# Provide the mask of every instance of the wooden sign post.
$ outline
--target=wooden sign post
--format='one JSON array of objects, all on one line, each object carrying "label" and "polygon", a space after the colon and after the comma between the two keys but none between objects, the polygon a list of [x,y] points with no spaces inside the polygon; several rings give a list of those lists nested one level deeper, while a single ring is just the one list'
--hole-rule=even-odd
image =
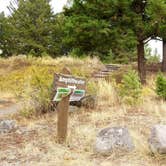
[{"label": "wooden sign post", "polygon": [[78,101],[85,96],[85,90],[86,82],[85,80],[81,78],[77,78],[70,75],[59,74],[55,74],[54,79],[54,93],[53,102],[57,102],[59,104],[57,105],[58,117],[57,127],[58,141],[59,143],[63,143],[66,141],[67,135],[68,117],[69,104],[74,101]]},{"label": "wooden sign post", "polygon": [[58,104],[57,108],[58,114],[57,130],[58,136],[58,142],[60,143],[64,143],[66,140],[67,135],[68,119],[69,102],[70,95],[70,94],[66,96],[62,98],[62,99]]}]

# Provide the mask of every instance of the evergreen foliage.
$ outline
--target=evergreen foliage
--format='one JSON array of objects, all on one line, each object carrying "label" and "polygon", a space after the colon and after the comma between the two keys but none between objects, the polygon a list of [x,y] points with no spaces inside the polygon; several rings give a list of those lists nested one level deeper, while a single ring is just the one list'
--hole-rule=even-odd
[{"label": "evergreen foliage", "polygon": [[161,73],[159,73],[157,77],[156,84],[156,91],[157,95],[165,100],[166,100],[166,77]]},{"label": "evergreen foliage", "polygon": [[117,0],[104,0],[100,1],[92,0],[71,0],[68,6],[64,10],[64,12],[58,14],[54,14],[50,6],[50,0],[15,0],[8,7],[11,13],[10,16],[6,17],[2,14],[0,14],[0,49],[3,49],[4,55],[19,54],[30,54],[34,56],[44,56],[49,55],[53,56],[66,55],[70,53],[80,56],[84,55],[97,56],[101,58],[105,62],[128,63],[132,61],[136,61],[138,55],[139,72],[141,73],[141,80],[145,77],[143,71],[145,71],[144,43],[147,38],[154,38],[157,36],[165,38],[166,14],[166,4],[165,0]]},{"label": "evergreen foliage", "polygon": [[131,70],[126,74],[124,75],[122,79],[122,83],[120,84],[118,88],[119,94],[123,101],[130,105],[133,105],[138,104],[139,100],[141,96],[142,89],[140,79],[137,72],[133,70]]},{"label": "evergreen foliage", "polygon": [[[124,61],[135,60],[135,54],[133,54],[134,50],[136,46],[136,41],[132,31],[128,28],[121,26],[121,22],[118,20],[120,16],[119,9],[120,8],[124,9],[123,4],[117,1],[106,1],[108,0],[100,1],[83,1],[75,0],[70,8],[66,8],[64,13],[66,17],[65,28],[65,32],[64,43],[69,46],[69,51],[76,48],[80,50],[81,53],[87,53],[92,55],[97,52],[99,56],[103,61],[109,59],[120,63]],[[108,58],[110,51],[113,53],[112,58]]]},{"label": "evergreen foliage", "polygon": [[17,43],[14,51],[18,54],[27,54],[29,53],[36,56],[41,56],[43,52],[44,53],[52,55],[57,53],[56,49],[54,49],[54,47],[56,43],[54,38],[56,31],[56,25],[55,21],[56,21],[55,17],[49,3],[49,0],[29,0],[23,1],[25,0],[21,0],[17,1],[17,7],[14,7],[14,3],[9,6],[10,12],[11,10],[10,22],[12,26],[13,33],[15,43]]},{"label": "evergreen foliage", "polygon": [[[146,39],[157,37],[159,34],[159,24],[163,25],[163,23],[165,16],[165,6],[166,8],[165,0],[160,0],[159,2],[155,0],[105,0],[101,1],[91,0],[73,0],[71,7],[65,9],[65,14],[68,19],[67,23],[71,30],[67,32],[67,40],[69,45],[70,43],[70,48],[78,48],[84,52],[98,51],[103,55],[107,55],[110,49],[113,51],[113,55],[115,55],[116,59],[125,60],[132,59],[127,57],[124,52],[131,52],[137,48],[138,66],[139,75],[142,83],[146,83],[146,71],[145,64],[146,64],[144,52],[144,44]],[[161,13],[159,15],[157,9],[161,9]],[[90,25],[92,25],[91,29],[88,29]],[[95,27],[93,24],[95,21]],[[69,37],[72,36],[72,39]],[[95,45],[92,44],[95,43]]]},{"label": "evergreen foliage", "polygon": [[0,50],[2,50],[3,51],[1,56],[8,55],[12,55],[12,52],[13,54],[15,53],[11,51],[13,50],[11,49],[15,46],[13,42],[13,32],[11,28],[9,21],[8,23],[8,18],[6,18],[3,12],[1,13],[0,14]]}]

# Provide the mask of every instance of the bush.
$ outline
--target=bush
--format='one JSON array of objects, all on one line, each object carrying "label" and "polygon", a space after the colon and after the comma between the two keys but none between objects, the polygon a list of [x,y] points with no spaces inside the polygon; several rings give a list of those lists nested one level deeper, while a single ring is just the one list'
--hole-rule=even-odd
[{"label": "bush", "polygon": [[157,55],[156,55],[149,57],[147,60],[147,64],[159,63],[160,61],[160,57]]},{"label": "bush", "polygon": [[157,95],[165,100],[166,100],[166,77],[161,73],[159,73],[156,80],[156,91]]},{"label": "bush", "polygon": [[119,85],[118,87],[118,91],[120,96],[124,102],[130,105],[134,105],[139,103],[141,95],[141,93],[142,89],[140,80],[137,72],[133,70],[130,70],[128,73],[123,76],[122,81]]},{"label": "bush", "polygon": [[39,115],[46,112],[50,111],[51,105],[51,98],[50,100],[51,94],[51,86],[53,78],[53,74],[49,74],[49,69],[45,68],[41,68],[37,67],[33,66],[35,67],[31,67],[27,73],[26,77],[24,81],[24,87],[21,95],[24,100],[23,101],[23,106],[21,111],[21,115],[28,118],[34,115]]}]

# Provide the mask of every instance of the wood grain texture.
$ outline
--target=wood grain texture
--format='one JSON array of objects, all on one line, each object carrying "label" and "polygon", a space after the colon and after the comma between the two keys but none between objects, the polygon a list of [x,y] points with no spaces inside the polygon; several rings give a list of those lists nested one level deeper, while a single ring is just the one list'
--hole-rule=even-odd
[{"label": "wood grain texture", "polygon": [[57,107],[58,115],[58,123],[57,128],[58,138],[58,142],[60,143],[64,143],[66,141],[67,135],[68,119],[69,102],[69,99],[71,94],[70,94],[67,96],[63,97],[61,101],[59,102]]}]

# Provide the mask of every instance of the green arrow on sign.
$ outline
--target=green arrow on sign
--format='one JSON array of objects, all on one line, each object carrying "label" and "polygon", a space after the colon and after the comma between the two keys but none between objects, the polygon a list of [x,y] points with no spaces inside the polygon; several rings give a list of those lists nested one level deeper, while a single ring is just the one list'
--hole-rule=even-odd
[{"label": "green arrow on sign", "polygon": [[53,100],[54,101],[61,101],[62,98],[70,94],[71,90],[72,89],[66,88],[57,88],[57,92]]}]

